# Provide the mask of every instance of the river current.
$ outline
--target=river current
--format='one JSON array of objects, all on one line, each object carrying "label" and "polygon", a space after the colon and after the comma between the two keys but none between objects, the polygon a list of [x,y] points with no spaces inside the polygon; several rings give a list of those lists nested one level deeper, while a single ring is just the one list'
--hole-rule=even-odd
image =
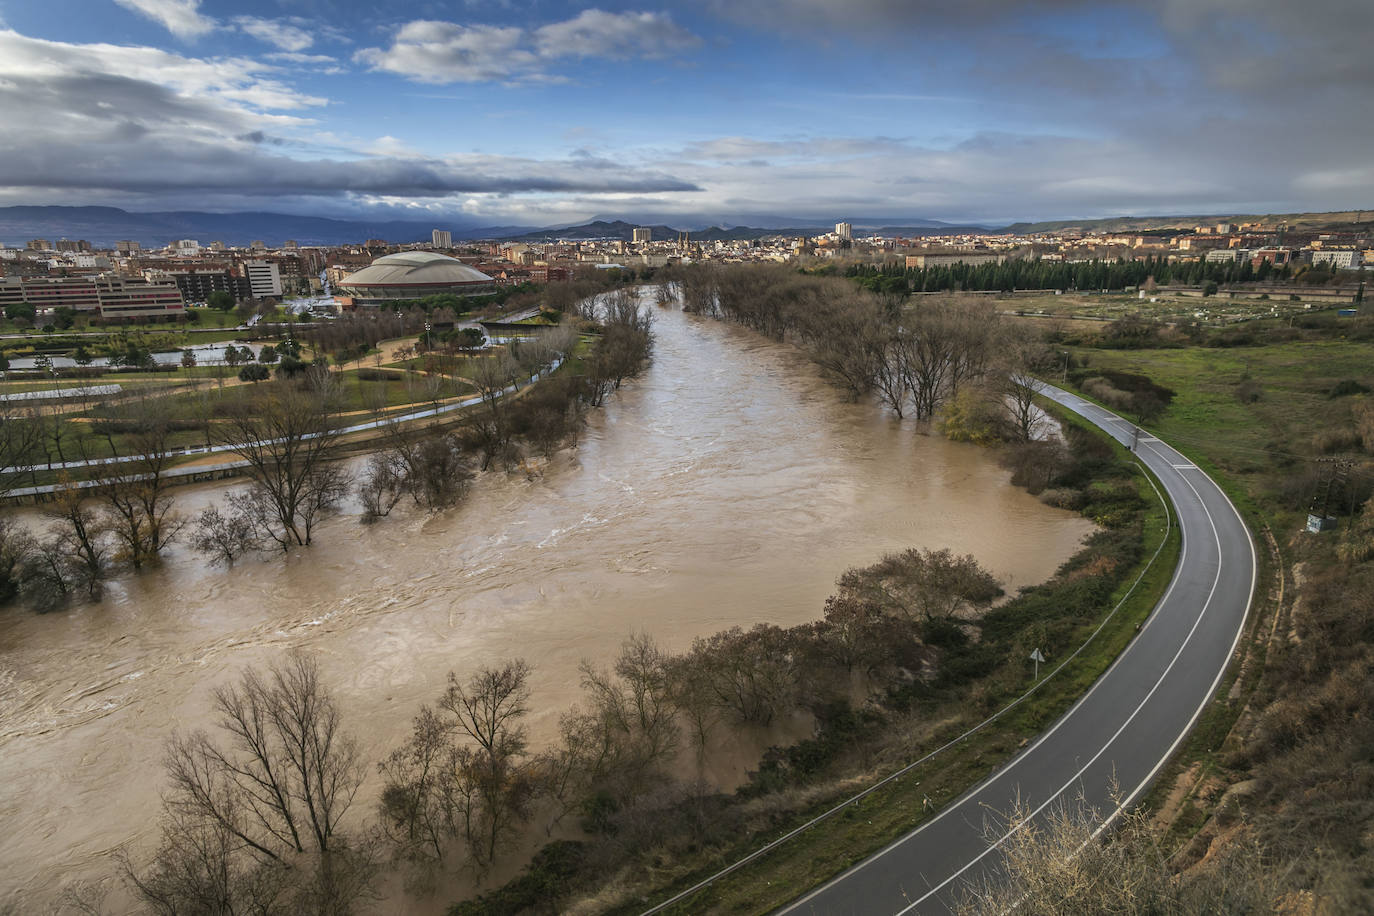
[{"label": "river current", "polygon": [[[673,311],[656,311],[654,364],[593,413],[578,447],[559,454],[537,478],[493,472],[478,479],[463,506],[434,515],[402,507],[373,527],[358,525],[355,507],[322,525],[313,548],[211,569],[178,544],[160,569],[111,582],[102,601],[39,617],[16,607],[0,611],[0,902],[24,912],[44,909],[72,882],[109,876],[111,850],[128,843],[136,858],[155,842],[163,744],[173,730],[210,726],[211,689],[294,648],[313,653],[375,775],[375,762],[402,740],[418,707],[441,693],[448,673],[523,655],[534,667],[531,736],[536,747],[555,736],[558,716],[577,699],[580,660],[606,664],[631,631],[646,630],[671,650],[685,650],[695,636],[763,621],[789,625],[817,618],[838,574],[913,545],[973,553],[1012,589],[1046,579],[1091,529],[1087,522],[1012,488],[989,452],[898,423],[869,403],[848,403],[797,351],[737,328]],[[190,514],[222,494],[220,487],[175,490],[178,510]],[[354,808],[369,815],[379,786],[371,774]]]}]

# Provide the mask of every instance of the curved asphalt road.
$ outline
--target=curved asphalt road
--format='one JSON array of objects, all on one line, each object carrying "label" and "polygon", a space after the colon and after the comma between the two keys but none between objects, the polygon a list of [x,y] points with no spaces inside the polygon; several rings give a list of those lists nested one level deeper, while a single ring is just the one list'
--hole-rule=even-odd
[{"label": "curved asphalt road", "polygon": [[[1044,813],[1059,799],[1072,804],[1081,796],[1097,810],[1114,816],[1113,782],[1127,805],[1136,800],[1182,741],[1217,687],[1237,643],[1255,588],[1256,560],[1251,538],[1237,511],[1213,481],[1178,452],[1142,430],[1136,451],[1164,486],[1177,511],[1183,538],[1180,562],[1168,590],[1137,637],[1092,688],[1064,716],[1004,768],[948,806],[935,819],[779,912],[793,916],[808,914],[944,914],[970,885],[976,886],[1000,859],[987,828],[1005,832],[1006,816],[1018,799],[1027,810]],[[1042,385],[1042,393],[1092,421],[1129,446],[1135,429],[1129,422],[1068,392]]]}]

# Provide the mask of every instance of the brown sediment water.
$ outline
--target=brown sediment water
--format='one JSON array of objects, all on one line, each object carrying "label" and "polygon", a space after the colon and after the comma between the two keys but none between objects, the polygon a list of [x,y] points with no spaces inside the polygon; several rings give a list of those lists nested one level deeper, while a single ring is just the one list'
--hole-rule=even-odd
[{"label": "brown sediment water", "polygon": [[[370,528],[346,512],[320,527],[315,548],[211,569],[179,545],[157,571],[111,582],[102,601],[39,617],[15,607],[0,613],[0,901],[24,912],[44,909],[74,882],[111,875],[110,852],[124,843],[145,854],[156,837],[163,745],[172,730],[211,727],[211,690],[249,665],[265,665],[293,648],[314,653],[351,729],[373,763],[402,740],[418,707],[441,693],[448,673],[523,655],[534,667],[531,736],[536,747],[555,736],[558,715],[579,698],[578,662],[607,663],[630,632],[644,629],[673,651],[721,628],[765,622],[788,625],[816,618],[839,573],[910,545],[973,553],[1012,589],[1043,580],[1073,552],[1091,525],[1013,488],[989,452],[922,433],[866,403],[847,403],[796,350],[714,321],[658,310],[654,363],[592,416],[578,448],[558,455],[538,478],[484,474],[462,507],[433,515],[402,508]],[[194,512],[224,491],[207,487],[176,490],[179,511]],[[372,766],[353,813],[370,816],[378,787]]]}]

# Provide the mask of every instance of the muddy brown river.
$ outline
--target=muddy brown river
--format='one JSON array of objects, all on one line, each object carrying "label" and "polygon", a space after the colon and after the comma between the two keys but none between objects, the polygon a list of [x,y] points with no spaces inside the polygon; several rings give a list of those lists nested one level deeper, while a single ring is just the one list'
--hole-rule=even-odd
[{"label": "muddy brown river", "polygon": [[[841,571],[913,545],[971,552],[1013,588],[1043,580],[1074,551],[1090,525],[1012,487],[989,453],[892,421],[871,404],[848,404],[797,351],[714,321],[658,310],[654,365],[593,414],[579,447],[558,456],[538,479],[489,473],[477,481],[465,505],[435,516],[401,508],[372,528],[346,513],[323,525],[314,548],[224,569],[207,568],[181,547],[154,573],[114,581],[102,601],[40,617],[16,608],[0,612],[0,909],[41,912],[73,882],[110,875],[109,853],[123,843],[145,852],[155,837],[163,742],[172,731],[207,724],[211,690],[251,664],[268,663],[292,647],[314,653],[371,762],[401,741],[419,704],[436,698],[449,672],[521,655],[534,665],[531,731],[536,746],[554,735],[558,714],[578,698],[577,666],[584,657],[605,663],[630,631],[646,630],[671,649],[684,650],[697,635],[762,621],[788,625],[816,618]],[[178,508],[192,512],[222,492],[208,487],[177,490]],[[354,812],[370,813],[378,786],[369,776]]]}]

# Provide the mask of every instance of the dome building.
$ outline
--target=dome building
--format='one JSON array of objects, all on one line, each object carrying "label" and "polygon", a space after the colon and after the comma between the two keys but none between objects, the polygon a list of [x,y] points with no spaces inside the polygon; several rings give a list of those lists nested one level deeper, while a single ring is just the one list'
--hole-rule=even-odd
[{"label": "dome building", "polygon": [[493,278],[451,257],[431,252],[407,251],[380,257],[366,267],[343,278],[337,285],[337,299],[343,308],[376,307],[402,300],[412,300],[440,294],[463,296],[483,295],[495,292],[496,284]]}]

